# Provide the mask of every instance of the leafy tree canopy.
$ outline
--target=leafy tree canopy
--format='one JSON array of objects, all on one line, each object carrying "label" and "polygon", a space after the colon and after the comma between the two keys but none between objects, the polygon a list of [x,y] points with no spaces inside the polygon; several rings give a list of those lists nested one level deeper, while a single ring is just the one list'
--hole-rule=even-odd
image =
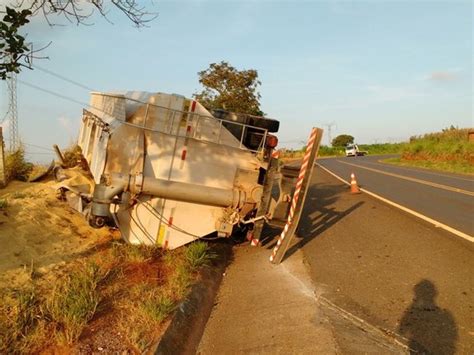
[{"label": "leafy tree canopy", "polygon": [[72,23],[91,25],[88,21],[96,11],[106,19],[109,5],[110,4],[127,16],[136,27],[143,27],[157,16],[147,11],[144,6],[140,5],[138,0],[16,0],[8,0],[4,10],[0,9],[0,14],[4,14],[0,24],[0,79],[5,80],[9,73],[19,73],[22,67],[27,67],[31,69],[30,63],[32,58],[46,58],[34,56],[45,48],[33,51],[27,43],[26,39],[21,30],[30,22],[30,18],[37,15],[42,15],[49,25],[54,26],[50,19],[54,16],[55,20],[62,17]]},{"label": "leafy tree canopy", "polygon": [[239,71],[224,60],[219,63],[214,63],[210,64],[209,68],[198,73],[199,81],[204,87],[202,91],[193,95],[196,99],[208,109],[222,109],[229,111],[260,116],[264,115],[260,108],[260,95],[257,90],[258,86],[262,83],[258,79],[258,74],[256,70],[252,69]]},{"label": "leafy tree canopy", "polygon": [[332,140],[332,146],[337,147],[343,147],[347,145],[347,144],[351,144],[354,143],[354,137],[350,135],[344,134],[340,135],[339,135]]}]

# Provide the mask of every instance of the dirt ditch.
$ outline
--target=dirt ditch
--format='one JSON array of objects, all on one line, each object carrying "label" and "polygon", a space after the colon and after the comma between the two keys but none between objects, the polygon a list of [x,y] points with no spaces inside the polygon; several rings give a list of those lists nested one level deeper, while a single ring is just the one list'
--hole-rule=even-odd
[{"label": "dirt ditch", "polygon": [[53,181],[42,183],[26,183],[14,182],[0,192],[0,292],[3,301],[0,312],[0,353],[33,352],[46,354],[69,353],[130,353],[157,352],[166,353],[170,346],[190,349],[196,346],[212,306],[213,298],[230,252],[230,246],[217,244],[211,248],[201,241],[173,251],[164,251],[158,248],[131,246],[121,242],[117,231],[110,229],[95,230],[89,227],[84,218],[56,197]]}]

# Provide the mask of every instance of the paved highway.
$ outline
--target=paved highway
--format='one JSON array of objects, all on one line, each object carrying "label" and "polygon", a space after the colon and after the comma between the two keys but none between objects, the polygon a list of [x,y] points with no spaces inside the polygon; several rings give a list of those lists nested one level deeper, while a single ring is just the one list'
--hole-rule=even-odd
[{"label": "paved highway", "polygon": [[474,176],[469,176],[438,172],[421,169],[395,166],[380,162],[388,156],[366,156],[349,158],[344,157],[317,160],[319,164],[345,180],[349,182],[351,173],[355,174],[359,186],[401,205],[471,236],[474,236]]},{"label": "paved highway", "polygon": [[[349,193],[348,187],[324,170],[317,166],[310,186],[297,233],[296,244],[289,249],[288,256],[296,249],[302,248],[321,301],[326,299],[347,312],[402,339],[414,352],[444,354],[474,354],[474,243],[451,233],[364,193],[355,195]],[[389,166],[379,163],[377,157],[321,159],[318,163],[349,181],[351,171],[355,173],[360,184],[367,189],[472,235],[473,183],[469,177]],[[363,344],[344,329],[337,329],[341,353],[364,353]]]}]

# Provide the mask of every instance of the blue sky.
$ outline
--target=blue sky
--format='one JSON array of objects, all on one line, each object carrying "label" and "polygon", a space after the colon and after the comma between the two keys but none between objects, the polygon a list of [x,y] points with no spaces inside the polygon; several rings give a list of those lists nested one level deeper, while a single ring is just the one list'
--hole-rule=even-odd
[{"label": "blue sky", "polygon": [[[149,27],[138,30],[122,15],[110,7],[111,24],[97,17],[93,19],[95,26],[47,26],[41,17],[36,18],[27,30],[29,39],[37,47],[53,41],[44,53],[51,59],[34,61],[37,65],[100,91],[135,90],[168,92],[190,96],[200,89],[197,73],[213,62],[227,61],[239,69],[257,69],[262,84],[260,89],[263,112],[281,122],[279,137],[282,146],[301,146],[311,127],[334,123],[331,135],[352,134],[358,143],[368,143],[406,140],[412,135],[440,130],[451,125],[462,127],[473,126],[472,50],[473,22],[473,6],[471,1],[224,1],[160,1],[142,2],[160,15]],[[49,147],[55,143],[65,147],[76,139],[81,115],[81,106],[18,83],[18,99],[20,134],[25,143]],[[38,70],[25,71],[18,76],[21,80],[84,102],[89,100],[89,92]],[[27,145],[32,160],[41,161],[49,158],[47,151]],[[7,108],[6,87],[2,82],[0,100],[0,119]]]}]

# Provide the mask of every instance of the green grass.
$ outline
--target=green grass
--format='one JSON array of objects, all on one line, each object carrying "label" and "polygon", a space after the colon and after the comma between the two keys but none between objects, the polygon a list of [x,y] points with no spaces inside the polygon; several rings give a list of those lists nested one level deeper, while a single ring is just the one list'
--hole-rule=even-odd
[{"label": "green grass", "polygon": [[455,161],[442,162],[417,160],[403,160],[400,158],[391,158],[383,160],[383,162],[387,163],[401,166],[414,167],[440,171],[462,174],[474,175],[474,165]]},{"label": "green grass", "polygon": [[400,154],[403,150],[407,144],[408,143],[380,143],[378,144],[362,144],[358,145],[360,150],[365,151],[367,151],[369,155],[373,155],[394,154]]},{"label": "green grass", "polygon": [[[380,144],[358,144],[360,150],[367,151],[369,155],[396,154],[400,154],[407,143],[382,143]],[[331,147],[324,145],[320,145],[318,153],[318,157],[345,156],[345,147]],[[302,158],[304,154],[304,148],[299,150],[289,150],[282,155],[283,159],[295,159]]]},{"label": "green grass", "polygon": [[190,244],[185,250],[185,257],[191,271],[194,271],[200,268],[209,266],[211,262],[216,256],[214,253],[210,252],[208,244],[202,241],[197,241]]},{"label": "green grass", "polygon": [[431,133],[420,136],[414,136],[410,138],[410,142],[405,145],[402,151],[401,159],[393,159],[387,160],[388,163],[425,168],[456,173],[470,174],[474,174],[474,143],[468,141],[468,133],[469,129],[459,129],[452,126],[440,132]]},{"label": "green grass", "polygon": [[171,294],[168,284],[159,287],[145,283],[134,286],[130,289],[127,295],[128,301],[126,302],[122,301],[120,306],[121,312],[119,328],[129,341],[134,346],[142,353],[149,350],[154,340],[154,330],[159,329],[160,324],[169,317],[171,313],[175,310],[178,300]]},{"label": "green grass", "polygon": [[48,315],[56,327],[57,340],[62,343],[70,344],[77,340],[88,321],[92,318],[96,311],[100,301],[98,289],[98,284],[106,276],[95,263],[83,266],[76,271],[69,275],[65,281],[56,287],[46,303],[46,307]]},{"label": "green grass", "polygon": [[168,317],[171,312],[175,309],[175,302],[171,296],[164,293],[159,289],[155,288],[148,292],[143,295],[144,299],[141,305],[141,309],[147,317],[154,321],[160,323]]},{"label": "green grass", "polygon": [[205,242],[198,241],[178,249],[164,252],[155,248],[124,246],[125,249],[120,249],[120,255],[130,261],[142,258],[161,258],[163,271],[166,272],[166,278],[163,284],[158,285],[143,283],[131,288],[126,297],[130,302],[121,302],[120,328],[128,340],[132,344],[141,352],[149,351],[154,341],[153,329],[159,329],[160,325],[171,315],[178,305],[189,293],[192,285],[197,279],[197,272],[200,268],[208,266],[216,256]]},{"label": "green grass", "polygon": [[6,199],[0,199],[0,210],[5,210],[8,206],[8,200]]}]

